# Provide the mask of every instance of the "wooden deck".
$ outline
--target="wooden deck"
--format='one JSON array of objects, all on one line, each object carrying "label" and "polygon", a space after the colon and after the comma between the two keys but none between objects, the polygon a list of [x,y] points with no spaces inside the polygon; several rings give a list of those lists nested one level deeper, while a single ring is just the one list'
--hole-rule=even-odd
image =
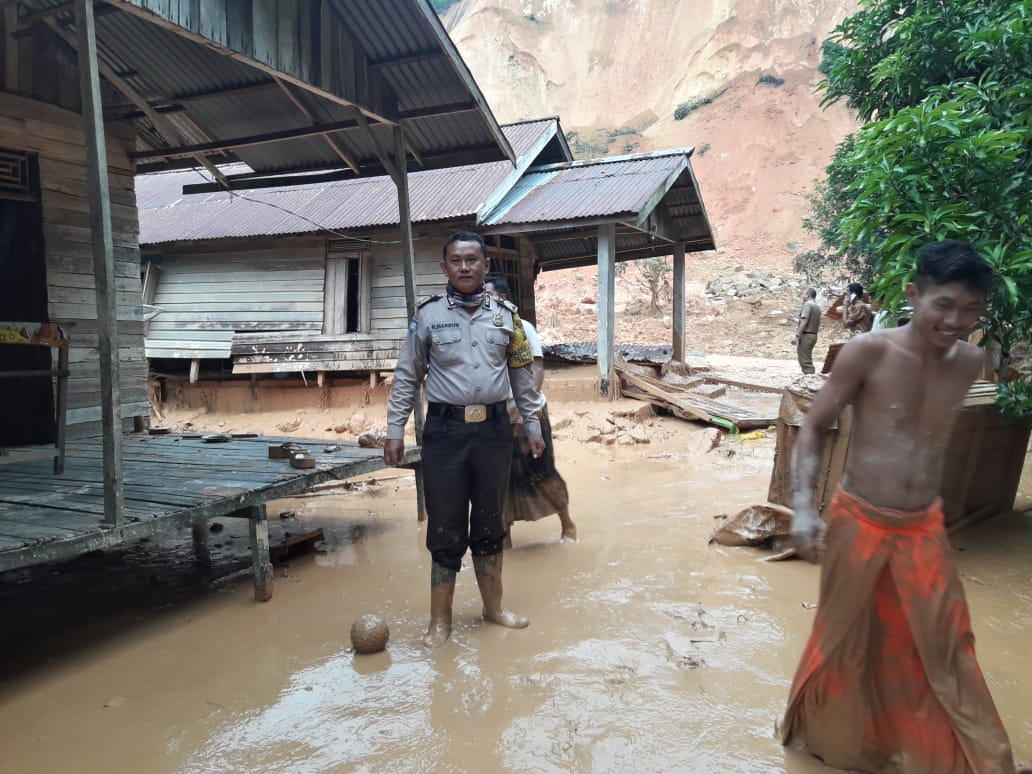
[{"label": "wooden deck", "polygon": [[[232,437],[226,442],[211,443],[191,434],[148,435],[134,434],[123,437],[124,510],[122,523],[116,527],[104,523],[102,448],[100,437],[67,442],[64,474],[54,475],[50,459],[26,461],[3,467],[0,476],[0,571],[71,557],[217,517],[236,516],[249,518],[257,598],[267,599],[272,593],[265,502],[305,490],[322,482],[344,479],[384,469],[383,450],[322,440],[270,437]],[[314,469],[296,469],[287,459],[269,459],[269,446],[289,441],[305,447],[316,460]],[[419,448],[406,451],[405,465],[419,463]]]}]

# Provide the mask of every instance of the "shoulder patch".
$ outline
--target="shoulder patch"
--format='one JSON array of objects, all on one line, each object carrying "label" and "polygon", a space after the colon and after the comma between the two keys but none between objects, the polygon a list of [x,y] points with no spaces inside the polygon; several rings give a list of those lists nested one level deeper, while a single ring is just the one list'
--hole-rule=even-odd
[{"label": "shoulder patch", "polygon": [[426,305],[443,297],[441,294],[435,294],[417,303],[417,308],[421,308]]},{"label": "shoulder patch", "polygon": [[506,299],[496,299],[499,304],[514,314],[518,314],[518,307],[510,301]]}]

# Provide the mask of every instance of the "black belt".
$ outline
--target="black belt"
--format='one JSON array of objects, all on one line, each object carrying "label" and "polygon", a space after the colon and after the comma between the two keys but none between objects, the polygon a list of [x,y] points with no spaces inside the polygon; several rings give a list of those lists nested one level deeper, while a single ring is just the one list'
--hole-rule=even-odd
[{"label": "black belt", "polygon": [[473,404],[468,406],[456,405],[434,402],[428,402],[428,413],[433,416],[466,422],[482,422],[486,420],[503,414],[508,415],[506,400],[492,404]]},{"label": "black belt", "polygon": [[804,330],[803,335],[815,335],[819,332],[817,331],[805,331]]}]

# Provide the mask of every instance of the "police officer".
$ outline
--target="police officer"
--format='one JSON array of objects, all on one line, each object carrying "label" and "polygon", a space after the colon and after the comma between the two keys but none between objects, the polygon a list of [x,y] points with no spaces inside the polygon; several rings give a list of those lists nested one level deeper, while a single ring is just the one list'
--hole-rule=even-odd
[{"label": "police officer", "polygon": [[450,638],[455,582],[465,551],[470,548],[486,620],[511,628],[525,628],[529,621],[502,608],[503,499],[510,469],[513,436],[505,404],[511,390],[524,421],[534,457],[545,452],[539,420],[542,401],[529,367],[533,359],[514,305],[493,299],[483,288],[488,262],[482,237],[469,231],[450,235],[444,246],[441,267],[448,281],[445,295],[434,296],[419,305],[398,360],[387,411],[388,430],[384,456],[388,466],[400,465],[404,455],[404,429],[425,376],[428,403],[427,420],[423,433],[422,459],[428,520],[426,544],[431,554],[431,621],[424,641],[434,648]]}]

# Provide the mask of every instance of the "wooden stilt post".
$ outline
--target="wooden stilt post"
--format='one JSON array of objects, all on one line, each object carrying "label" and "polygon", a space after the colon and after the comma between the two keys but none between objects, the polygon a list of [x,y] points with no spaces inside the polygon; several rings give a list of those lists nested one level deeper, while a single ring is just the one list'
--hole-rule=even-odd
[{"label": "wooden stilt post", "polygon": [[104,501],[104,519],[107,524],[118,525],[122,522],[123,500],[123,476],[120,385],[118,348],[117,303],[111,222],[106,140],[100,91],[93,0],[75,0],[78,58],[87,168],[90,222],[96,292],[101,391]]},{"label": "wooden stilt post", "polygon": [[273,597],[274,575],[270,555],[270,548],[266,505],[265,503],[247,508],[254,584],[254,595],[256,601],[267,601]]},{"label": "wooden stilt post", "polygon": [[672,360],[678,362],[684,362],[685,358],[684,349],[685,320],[685,243],[679,243],[674,247],[673,258],[672,297]]},{"label": "wooden stilt post", "polygon": [[597,313],[598,317],[597,358],[600,376],[600,394],[604,397],[609,397],[613,368],[615,313],[615,264],[616,246],[615,223],[601,225],[598,230],[598,296]]},{"label": "wooden stilt post", "polygon": [[[394,169],[392,173],[398,192],[400,228],[407,314],[409,320],[415,316],[416,304],[415,258],[412,234],[406,152],[404,130],[400,125],[393,128],[393,155]],[[417,502],[417,519],[423,522],[426,518],[424,490],[423,470],[421,463],[414,466]],[[422,400],[417,400],[414,409],[415,432],[417,445],[421,446],[424,421],[424,410]]]}]

